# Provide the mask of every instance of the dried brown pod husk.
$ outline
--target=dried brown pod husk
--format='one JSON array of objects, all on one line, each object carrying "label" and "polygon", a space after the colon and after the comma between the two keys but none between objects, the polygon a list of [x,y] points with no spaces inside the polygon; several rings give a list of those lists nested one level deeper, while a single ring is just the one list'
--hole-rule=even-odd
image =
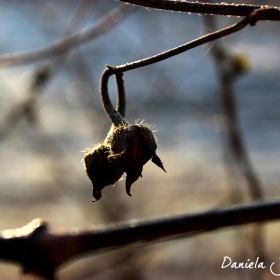
[{"label": "dried brown pod husk", "polygon": [[108,161],[108,156],[110,152],[110,146],[103,144],[99,144],[92,149],[88,150],[85,155],[83,160],[85,169],[88,176],[92,183],[92,188],[94,200],[91,201],[93,202],[101,199],[102,195],[101,190],[106,186],[115,184],[121,177],[123,173],[122,169],[120,167],[117,163],[111,162]]},{"label": "dried brown pod husk", "polygon": [[154,163],[161,168],[166,172],[160,159],[156,154],[156,149],[157,147],[155,135],[149,126],[143,123],[138,124],[130,125],[122,125],[116,128],[113,132],[108,138],[108,146],[110,146],[110,153],[108,157],[109,162],[114,163],[120,167],[127,174],[126,181],[126,191],[129,196],[131,196],[130,190],[132,185],[142,174],[143,167],[151,158],[153,163]]},{"label": "dried brown pod husk", "polygon": [[143,166],[150,160],[166,172],[160,159],[156,154],[157,145],[155,135],[148,125],[141,123],[140,124],[130,125],[122,125],[114,129],[108,136],[104,143],[98,145],[92,149],[87,151],[84,158],[84,164],[88,177],[92,181],[93,197],[96,199],[93,202],[101,199],[102,195],[102,189],[109,185],[114,185],[121,177],[124,171],[127,175],[126,180],[126,191],[129,196],[131,196],[130,190],[132,185],[142,174]]},{"label": "dried brown pod husk", "polygon": [[105,111],[112,122],[112,126],[104,142],[91,150],[88,150],[84,158],[84,163],[87,174],[92,182],[93,188],[93,196],[96,200],[100,200],[102,195],[101,192],[104,187],[108,185],[113,184],[121,178],[124,171],[127,175],[126,180],[126,193],[131,196],[130,192],[131,186],[142,174],[143,166],[150,160],[165,171],[162,163],[160,159],[156,154],[157,145],[155,136],[151,128],[142,122],[137,124],[132,125],[127,122],[124,117],[125,109],[125,93],[123,83],[122,73],[115,73],[119,100],[116,110],[111,102],[108,92],[108,80],[115,67],[107,66],[102,74],[100,84],[101,98],[103,105]]}]

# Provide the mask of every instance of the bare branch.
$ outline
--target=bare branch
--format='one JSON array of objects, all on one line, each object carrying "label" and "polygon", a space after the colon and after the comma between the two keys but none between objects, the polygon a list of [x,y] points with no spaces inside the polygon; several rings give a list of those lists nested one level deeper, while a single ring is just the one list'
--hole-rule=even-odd
[{"label": "bare branch", "polygon": [[263,8],[267,8],[267,12],[263,14],[259,20],[280,20],[280,14],[279,7],[273,6],[263,5],[261,6],[257,5],[235,4],[221,3],[217,3],[193,2],[181,0],[126,0],[120,0],[120,1],[139,6],[164,10],[173,11],[204,14],[219,15],[242,16],[246,16],[252,12],[257,9]]},{"label": "bare branch", "polygon": [[0,55],[0,67],[5,67],[29,63],[63,54],[69,50],[79,45],[89,41],[93,39],[107,31],[117,24],[120,20],[129,14],[135,7],[126,4],[122,4],[117,8],[113,10],[106,15],[91,26],[87,28],[82,29],[74,34],[67,36],[45,47],[35,50],[10,54],[6,54]]},{"label": "bare branch", "polygon": [[[159,62],[177,55],[194,48],[214,40],[216,40],[234,33],[242,29],[248,25],[255,25],[257,21],[262,20],[263,14],[267,14],[267,12],[271,8],[261,8],[254,11],[239,22],[223,29],[210,33],[199,38],[191,41],[187,43],[164,52],[141,60],[129,63],[124,64],[119,66],[107,66],[107,69],[105,71],[109,72],[110,75],[117,73],[124,72],[138,68],[146,66]],[[277,10],[279,13],[280,15],[280,10]],[[104,78],[106,77],[103,72]]]},{"label": "bare branch", "polygon": [[219,208],[209,211],[203,213],[178,215],[174,217],[158,218],[151,220],[138,220],[101,227],[95,227],[82,231],[78,229],[74,232],[58,233],[52,232],[48,229],[47,225],[39,220],[35,220],[23,227],[11,230],[5,230],[1,232],[0,245],[0,258],[7,261],[14,262],[22,265],[26,273],[34,273],[52,280],[55,271],[61,264],[73,257],[82,254],[105,248],[120,247],[137,242],[146,243],[181,234],[205,231],[211,231],[219,228],[242,225],[250,223],[275,220],[280,218],[280,200],[274,200]]},{"label": "bare branch", "polygon": [[100,86],[101,98],[104,109],[114,125],[117,126],[127,122],[120,113],[116,111],[109,97],[108,88],[108,81],[111,75],[118,73],[121,73],[138,68],[150,65],[164,60],[196,47],[209,42],[226,36],[236,32],[242,29],[248,25],[255,25],[257,21],[261,19],[263,14],[267,13],[267,8],[261,8],[254,11],[239,22],[235,24],[220,30],[203,36],[199,38],[177,47],[162,53],[140,60],[118,66],[111,66],[107,65],[101,77],[100,82]]}]

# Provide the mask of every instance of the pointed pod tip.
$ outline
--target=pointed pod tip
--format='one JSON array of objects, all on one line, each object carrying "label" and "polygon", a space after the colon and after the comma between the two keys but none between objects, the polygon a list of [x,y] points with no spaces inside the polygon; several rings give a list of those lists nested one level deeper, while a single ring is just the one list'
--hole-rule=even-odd
[{"label": "pointed pod tip", "polygon": [[164,167],[163,164],[158,156],[155,154],[152,158],[152,162],[162,169],[163,171],[167,173],[167,172]]}]

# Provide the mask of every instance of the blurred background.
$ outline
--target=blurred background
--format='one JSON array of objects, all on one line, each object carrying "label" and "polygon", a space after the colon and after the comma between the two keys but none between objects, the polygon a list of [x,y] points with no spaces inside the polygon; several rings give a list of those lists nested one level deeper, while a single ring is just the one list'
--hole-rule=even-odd
[{"label": "blurred background", "polygon": [[[192,14],[163,11],[135,7],[128,15],[117,10],[118,22],[115,26],[102,26],[99,36],[62,55],[14,66],[2,67],[0,71],[0,209],[1,213],[0,230],[23,226],[35,218],[41,218],[49,223],[54,229],[75,231],[95,225],[114,223],[120,221],[174,214],[202,211],[225,205],[252,200],[246,179],[229,158],[231,153],[227,147],[227,126],[219,84],[211,51],[214,45],[204,45],[159,63],[124,73],[127,100],[126,119],[132,123],[140,119],[155,126],[158,143],[157,153],[164,163],[167,174],[150,162],[144,166],[143,177],[132,186],[132,199],[126,195],[123,180],[104,188],[102,200],[92,204],[91,182],[87,177],[81,160],[87,148],[91,148],[105,138],[110,126],[110,121],[103,110],[99,95],[99,78],[106,65],[118,65],[148,57],[190,41],[214,30],[203,16]],[[280,71],[279,38],[280,22],[258,22],[256,26],[247,28],[222,40],[223,47],[234,56],[242,57],[247,71],[234,80],[232,90],[240,135],[262,192],[261,198],[274,198],[280,195],[279,183],[280,133],[279,125],[280,113],[279,77]],[[236,261],[245,261],[252,257],[252,226],[225,229],[181,239],[128,248],[88,257],[70,262],[59,271],[60,279],[82,280],[95,279],[253,279],[250,270],[220,269],[224,256],[229,256]],[[34,50],[50,44],[66,35],[91,26],[111,11],[120,7],[121,3],[113,0],[101,1],[55,1],[41,0],[17,1],[1,1],[0,20],[0,54]],[[280,252],[279,222],[264,224],[262,230],[263,253],[268,263],[278,260]],[[20,268],[12,264],[0,263],[1,279],[13,280],[28,278],[20,274]],[[217,28],[229,26],[240,19],[233,17],[214,16]],[[278,1],[247,1],[241,3],[279,5]],[[115,84],[112,78],[109,85],[112,102],[116,99]],[[273,275],[266,269],[262,279],[272,279]],[[46,73],[51,73],[49,79],[43,84]]]}]

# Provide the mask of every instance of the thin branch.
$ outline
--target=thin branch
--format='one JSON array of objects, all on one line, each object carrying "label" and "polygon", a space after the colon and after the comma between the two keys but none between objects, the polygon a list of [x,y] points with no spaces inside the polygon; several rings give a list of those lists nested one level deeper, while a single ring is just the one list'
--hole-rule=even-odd
[{"label": "thin branch", "polygon": [[75,256],[101,249],[116,247],[122,247],[137,242],[145,243],[180,234],[203,231],[211,231],[219,228],[242,225],[250,223],[269,221],[280,219],[280,200],[278,200],[239,205],[227,207],[223,207],[202,213],[192,214],[185,214],[172,217],[160,218],[149,220],[134,220],[124,223],[118,223],[113,225],[102,227],[93,227],[84,231],[79,230],[63,233],[56,233],[49,230],[47,224],[43,223],[39,220],[35,220],[23,227],[11,230],[5,230],[1,232],[0,245],[0,259],[21,264],[26,272],[32,273],[46,277],[48,279],[53,279],[54,272],[58,267],[66,261]]},{"label": "thin branch", "polygon": [[[124,118],[114,107],[110,99],[108,91],[108,81],[110,77],[112,71],[112,67],[108,66],[106,66],[106,68],[103,72],[101,78],[100,86],[101,98],[104,109],[107,114],[111,120],[113,125],[117,127],[123,124],[128,124],[128,123]],[[119,89],[119,85],[117,85],[118,90]],[[118,72],[121,73],[123,72]]]},{"label": "thin branch", "polygon": [[[123,72],[146,66],[159,62],[177,55],[194,48],[214,40],[216,40],[234,33],[244,28],[250,24],[251,26],[255,25],[257,21],[262,20],[262,15],[267,13],[267,10],[271,10],[266,8],[261,8],[254,11],[239,22],[223,29],[207,34],[180,46],[174,48],[162,53],[140,60],[118,66],[108,66],[106,70],[113,74]],[[280,15],[280,10],[277,10],[279,13]]]},{"label": "thin branch", "polygon": [[120,1],[135,5],[144,7],[171,11],[175,11],[193,13],[203,14],[218,15],[241,16],[246,16],[252,12],[257,9],[264,8],[269,8],[266,13],[263,13],[259,20],[280,20],[280,14],[279,7],[274,6],[262,5],[261,6],[257,5],[235,4],[221,3],[217,3],[193,2],[181,0],[126,0],[120,0]]},{"label": "thin branch", "polygon": [[194,48],[209,42],[226,36],[236,32],[242,29],[247,26],[250,22],[250,17],[248,16],[242,20],[238,23],[225,28],[220,30],[203,36],[197,39],[191,41],[187,43],[164,52],[144,59],[129,63],[124,64],[119,66],[111,67],[110,70],[113,74],[119,72],[124,72],[149,65],[154,64],[159,62],[177,55]]},{"label": "thin branch", "polygon": [[116,110],[124,117],[125,117],[126,101],[125,89],[124,86],[123,73],[117,73],[116,75],[115,73],[115,78],[117,89],[117,103]]},{"label": "thin branch", "polygon": [[203,36],[199,38],[177,47],[162,53],[140,60],[118,66],[112,66],[106,65],[106,67],[102,74],[100,81],[100,86],[101,98],[104,109],[114,125],[117,126],[128,122],[122,117],[122,115],[116,111],[110,99],[108,91],[108,81],[111,75],[124,72],[146,66],[159,62],[177,55],[191,49],[214,40],[221,38],[236,32],[242,29],[248,25],[255,25],[257,21],[261,19],[263,14],[267,13],[267,8],[261,8],[254,11],[239,22],[223,29],[211,33]]},{"label": "thin branch", "polygon": [[36,50],[29,51],[10,54],[6,54],[0,55],[0,67],[5,67],[29,63],[63,54],[73,48],[79,45],[89,41],[95,38],[109,30],[113,27],[132,11],[135,7],[125,4],[121,4],[118,8],[114,9],[91,26],[87,28],[82,29],[74,34],[67,36],[55,42],[50,45],[40,48]]}]

